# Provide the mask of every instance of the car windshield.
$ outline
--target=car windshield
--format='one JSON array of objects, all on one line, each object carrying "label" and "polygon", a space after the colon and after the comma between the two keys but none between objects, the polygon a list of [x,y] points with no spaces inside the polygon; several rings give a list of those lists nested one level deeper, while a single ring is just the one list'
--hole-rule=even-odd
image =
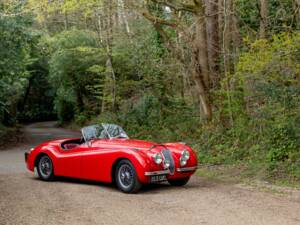
[{"label": "car windshield", "polygon": [[102,125],[107,132],[109,136],[109,138],[124,138],[128,139],[129,138],[128,136],[123,129],[123,128],[117,125],[113,124],[102,124]]},{"label": "car windshield", "polygon": [[104,139],[119,138],[123,138],[127,139],[129,138],[125,131],[119,126],[114,124],[103,124],[99,125],[93,125],[86,127],[82,128],[82,134],[85,141],[89,141],[93,139]]}]

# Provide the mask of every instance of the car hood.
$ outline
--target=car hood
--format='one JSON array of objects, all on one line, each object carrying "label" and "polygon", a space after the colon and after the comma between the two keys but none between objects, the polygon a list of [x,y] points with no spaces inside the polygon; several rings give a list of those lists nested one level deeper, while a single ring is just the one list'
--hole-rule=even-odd
[{"label": "car hood", "polygon": [[156,152],[160,152],[162,150],[166,148],[170,150],[175,154],[181,154],[182,150],[186,147],[184,143],[160,143],[148,141],[132,139],[107,139],[105,140],[93,140],[92,143],[92,147],[96,147],[112,149],[124,149],[129,150],[127,149],[137,150],[145,153],[151,155]]},{"label": "car hood", "polygon": [[130,148],[138,150],[147,150],[151,148],[152,146],[157,145],[159,144],[157,143],[148,141],[132,139],[112,139],[108,140],[96,140],[92,141],[92,146],[96,147],[121,148]]}]

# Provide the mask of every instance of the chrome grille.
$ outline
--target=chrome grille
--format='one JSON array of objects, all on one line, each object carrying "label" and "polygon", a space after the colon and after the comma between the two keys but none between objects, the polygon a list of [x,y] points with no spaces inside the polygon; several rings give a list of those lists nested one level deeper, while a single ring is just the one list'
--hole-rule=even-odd
[{"label": "chrome grille", "polygon": [[175,171],[175,166],[173,157],[171,151],[167,149],[163,149],[162,152],[163,155],[165,160],[168,160],[170,162],[170,166],[169,168],[171,175],[173,175]]}]

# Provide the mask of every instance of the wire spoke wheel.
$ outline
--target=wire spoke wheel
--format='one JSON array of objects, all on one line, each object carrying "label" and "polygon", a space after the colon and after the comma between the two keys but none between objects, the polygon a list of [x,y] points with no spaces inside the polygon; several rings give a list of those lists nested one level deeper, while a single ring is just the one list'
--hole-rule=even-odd
[{"label": "wire spoke wheel", "polygon": [[125,164],[124,164],[120,167],[118,175],[119,176],[120,184],[126,188],[130,187],[133,183],[134,179],[133,178],[133,173],[132,169],[129,165]]},{"label": "wire spoke wheel", "polygon": [[120,190],[126,193],[135,193],[141,188],[141,184],[138,179],[136,171],[133,165],[129,160],[124,159],[119,162],[115,171],[115,180],[117,185],[119,189]]},{"label": "wire spoke wheel", "polygon": [[44,180],[48,180],[52,178],[53,174],[53,165],[51,160],[48,155],[47,157],[46,155],[41,157],[38,163],[38,172],[40,177]]}]

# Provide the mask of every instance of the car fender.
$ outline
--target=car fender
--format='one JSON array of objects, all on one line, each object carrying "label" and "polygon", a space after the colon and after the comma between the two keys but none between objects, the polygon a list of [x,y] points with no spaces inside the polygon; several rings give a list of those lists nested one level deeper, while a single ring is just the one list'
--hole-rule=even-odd
[{"label": "car fender", "polygon": [[48,155],[52,161],[54,165],[54,172],[55,174],[55,169],[56,155],[54,154],[55,150],[55,146],[41,145],[39,146],[38,146],[30,152],[29,156],[27,160],[27,168],[32,171],[34,171],[35,164],[38,157],[43,154]]},{"label": "car fender", "polygon": [[143,152],[138,150],[133,150],[129,149],[131,150],[124,150],[117,155],[119,156],[115,158],[112,164],[111,169],[112,180],[111,181],[113,180],[114,172],[114,171],[116,168],[116,166],[120,160],[125,159],[129,160],[133,165],[136,171],[139,181],[143,183],[147,183],[148,179],[145,175],[145,172],[149,170],[150,168],[150,160],[148,156]]}]

